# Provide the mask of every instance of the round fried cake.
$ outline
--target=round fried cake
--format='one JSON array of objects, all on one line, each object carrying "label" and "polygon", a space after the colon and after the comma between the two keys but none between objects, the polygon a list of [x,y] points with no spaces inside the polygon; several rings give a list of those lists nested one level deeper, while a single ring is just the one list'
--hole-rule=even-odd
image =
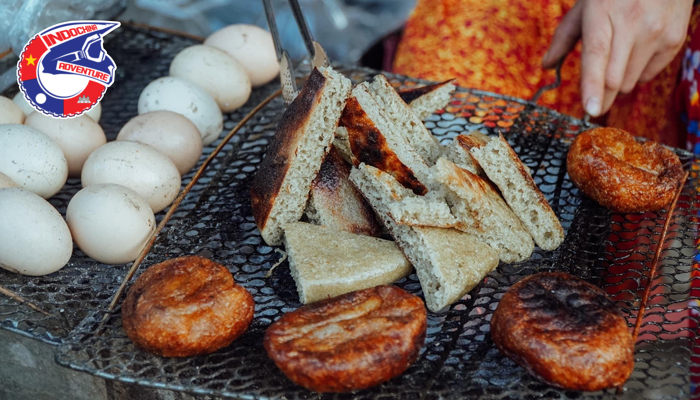
[{"label": "round fried cake", "polygon": [[626,322],[615,305],[600,288],[565,273],[540,273],[525,278],[513,285],[502,298],[491,320],[491,334],[494,342],[500,351],[526,369],[533,375],[550,384],[567,389],[593,391],[621,385],[629,378],[634,366],[633,340]]},{"label": "round fried cake", "polygon": [[380,286],[353,292],[305,306],[284,315],[267,329],[264,339],[264,346],[269,356],[291,381],[308,389],[319,392],[344,392],[363,389],[379,384],[401,374],[417,359],[425,337],[427,322],[426,309],[421,299],[395,286]]},{"label": "round fried cake", "polygon": [[242,287],[236,284],[227,268],[210,260],[196,256],[186,256],[165,261],[150,267],[133,284],[122,306],[123,326],[127,334],[137,347],[161,356],[172,357],[185,357],[210,353],[229,345],[247,329],[253,319],[254,303],[252,296]]},{"label": "round fried cake", "polygon": [[584,132],[577,136],[571,146],[567,156],[567,170],[572,180],[585,194],[612,211],[626,213],[653,211],[659,210],[671,201],[679,185],[683,175],[683,168],[678,156],[669,149],[655,142],[638,143],[628,132],[614,128],[596,128]]}]

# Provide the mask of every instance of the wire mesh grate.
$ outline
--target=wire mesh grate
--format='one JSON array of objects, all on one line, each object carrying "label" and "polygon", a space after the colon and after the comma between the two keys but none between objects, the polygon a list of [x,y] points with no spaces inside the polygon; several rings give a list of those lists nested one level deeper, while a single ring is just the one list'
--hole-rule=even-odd
[{"label": "wire mesh grate", "polygon": [[[110,299],[128,270],[128,265],[106,265],[95,262],[75,247],[70,263],[58,272],[42,277],[29,277],[11,273],[0,268],[0,285],[18,294],[52,315],[48,317],[0,294],[0,327],[15,332],[53,344],[60,343],[89,312]],[[156,78],[167,75],[170,62],[181,49],[198,42],[190,39],[127,26],[123,26],[106,38],[105,49],[117,61],[116,84],[109,89],[102,100],[103,112],[99,123],[110,141],[115,139],[122,126],[137,114],[138,97],[145,86]],[[179,208],[166,230],[168,230],[200,202],[209,187],[216,184],[217,171],[221,166],[226,154],[239,145],[240,137],[234,137],[212,164]],[[258,102],[276,89],[273,84],[255,92],[247,106],[232,113],[224,115],[224,127],[227,132]],[[64,216],[70,198],[81,189],[80,179],[70,179],[61,191],[48,201]],[[218,141],[204,148],[204,153],[196,167],[182,178],[183,187],[190,181],[196,170],[217,145]],[[16,87],[3,94],[11,98],[17,91]],[[165,211],[156,214],[156,218],[159,222]]]},{"label": "wire mesh grate", "polygon": [[[210,355],[183,359],[165,359],[137,350],[123,333],[119,308],[109,316],[104,334],[94,335],[110,297],[125,272],[125,266],[111,267],[93,264],[78,251],[70,266],[51,277],[35,279],[0,273],[3,284],[54,312],[58,297],[51,297],[50,286],[71,301],[66,319],[78,328],[50,323],[0,297],[1,324],[45,340],[62,341],[56,357],[60,364],[98,376],[162,388],[238,398],[303,399],[412,399],[416,398],[519,399],[593,399],[618,398],[612,391],[584,393],[559,390],[539,382],[496,350],[489,336],[489,321],[502,295],[517,279],[542,270],[562,270],[602,287],[619,304],[631,327],[634,323],[656,241],[664,222],[665,212],[625,215],[614,214],[582,196],[566,175],[565,157],[570,140],[583,129],[582,122],[521,100],[460,88],[444,112],[431,116],[426,125],[444,144],[460,133],[478,130],[492,135],[501,130],[533,174],[535,180],[557,213],[568,235],[560,249],[549,252],[538,249],[527,262],[500,266],[474,290],[442,314],[429,313],[427,339],[418,361],[399,377],[377,387],[357,393],[318,395],[290,383],[266,356],[261,339],[266,327],[282,315],[300,306],[292,278],[284,263],[266,279],[265,274],[280,256],[262,241],[252,218],[248,193],[249,185],[284,108],[279,97],[262,110],[228,146],[188,198],[146,261],[145,266],[184,254],[200,254],[228,266],[237,281],[250,291],[256,302],[256,316],[248,332],[230,346]],[[694,266],[697,232],[698,159],[683,151],[677,151],[686,169],[692,170],[673,220],[637,347],[635,372],[627,383],[622,398],[675,399],[690,398],[700,374],[700,345],[696,333],[700,279]],[[104,101],[103,125],[110,139],[135,112],[138,94],[149,81],[167,73],[167,66],[177,51],[193,42],[188,39],[124,25],[106,46],[119,65],[120,83],[109,90]],[[414,273],[396,284],[414,294],[422,294]],[[350,68],[344,70],[355,82],[369,78],[374,71]],[[389,74],[393,85],[407,87],[421,83],[415,80]],[[254,93],[253,105],[277,86],[273,84]],[[241,118],[246,109],[226,117],[226,129]],[[59,198],[64,207],[72,192],[69,186]],[[35,285],[37,294],[22,290]],[[34,327],[23,326],[31,319]],[[88,279],[83,286],[77,279]]]}]

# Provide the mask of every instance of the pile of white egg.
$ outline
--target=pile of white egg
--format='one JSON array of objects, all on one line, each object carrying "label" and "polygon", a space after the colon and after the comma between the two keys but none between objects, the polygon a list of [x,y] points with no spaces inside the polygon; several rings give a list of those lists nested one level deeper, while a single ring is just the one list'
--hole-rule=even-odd
[{"label": "pile of white egg", "polygon": [[[157,79],[146,86],[138,99],[138,114],[122,127],[115,141],[109,143],[99,123],[101,108],[100,103],[81,116],[67,119],[56,119],[35,111],[20,92],[12,100],[0,96],[0,268],[27,275],[45,275],[56,271],[68,263],[75,243],[82,252],[101,263],[116,264],[131,262],[136,258],[155,228],[155,214],[173,203],[181,187],[181,176],[189,172],[198,162],[205,146],[214,142],[223,131],[223,113],[235,111],[246,103],[253,87],[266,84],[278,76],[279,70],[271,34],[254,25],[232,25],[215,32],[204,43],[183,49],[171,62],[169,76]],[[83,188],[70,200],[65,219],[47,200],[60,191],[69,178],[80,178]]]}]

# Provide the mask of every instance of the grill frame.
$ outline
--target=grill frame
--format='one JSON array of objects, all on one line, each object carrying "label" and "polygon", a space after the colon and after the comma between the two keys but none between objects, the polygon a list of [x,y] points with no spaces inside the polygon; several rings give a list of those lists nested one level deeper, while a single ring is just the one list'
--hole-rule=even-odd
[{"label": "grill frame", "polygon": [[[245,399],[380,398],[599,399],[616,397],[612,391],[582,393],[559,390],[541,383],[496,351],[488,334],[488,320],[500,297],[515,280],[538,271],[563,270],[602,287],[612,295],[632,327],[665,212],[626,216],[611,213],[580,194],[565,174],[566,147],[583,127],[583,122],[519,99],[460,88],[445,113],[431,116],[425,125],[443,142],[460,133],[477,129],[493,134],[501,130],[531,170],[536,181],[562,221],[567,236],[562,247],[549,253],[538,249],[528,261],[514,265],[502,265],[445,314],[429,313],[428,337],[419,359],[406,373],[382,385],[356,394],[317,395],[291,384],[264,354],[261,337],[265,327],[283,313],[299,306],[294,284],[284,262],[267,281],[263,276],[279,256],[261,241],[251,215],[246,189],[284,107],[280,97],[263,109],[226,147],[190,193],[144,262],[145,266],[183,254],[200,254],[229,266],[237,282],[250,289],[256,300],[256,317],[249,331],[231,346],[208,356],[176,360],[153,356],[135,349],[123,332],[118,308],[108,319],[104,336],[93,335],[110,299],[126,272],[127,266],[100,266],[76,250],[69,266],[50,277],[30,278],[0,272],[0,283],[57,315],[51,319],[0,296],[0,327],[58,345],[56,359],[59,364],[98,376],[158,388]],[[700,300],[699,291],[689,288],[698,273],[692,261],[696,253],[698,205],[696,201],[700,161],[688,152],[676,149],[686,168],[692,171],[677,207],[652,292],[649,310],[636,349],[637,365],[622,398],[688,398],[691,394],[691,369],[699,368],[700,346],[695,331],[678,325],[698,325],[698,316],[691,315],[687,300]],[[118,83],[104,96],[102,125],[111,141],[125,122],[136,114],[136,101],[142,88],[151,80],[167,74],[168,64],[177,51],[198,41],[145,28],[123,25],[104,46],[118,64]],[[229,129],[258,102],[278,87],[275,82],[255,91],[247,106],[225,117],[225,129]],[[63,215],[69,198],[79,189],[79,182],[71,182],[51,201]],[[376,71],[359,68],[341,68],[356,82],[370,78]],[[420,287],[414,274],[396,284],[419,295]],[[393,85],[414,86],[425,82],[388,74]],[[64,284],[55,293],[26,290],[34,284],[38,288]],[[56,302],[68,287],[76,290],[62,302]],[[191,180],[192,172],[183,177],[183,184]],[[71,282],[76,279],[89,280],[86,284]],[[680,333],[689,338],[671,339]],[[63,304],[64,318],[57,311]],[[206,148],[204,158],[214,148]]]}]

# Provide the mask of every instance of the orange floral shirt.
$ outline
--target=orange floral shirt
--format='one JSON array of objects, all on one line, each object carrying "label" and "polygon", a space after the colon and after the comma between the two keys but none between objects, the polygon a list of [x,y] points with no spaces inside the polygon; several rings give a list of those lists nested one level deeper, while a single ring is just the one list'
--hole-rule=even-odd
[{"label": "orange floral shirt", "polygon": [[[393,66],[394,72],[420,78],[438,81],[456,77],[459,85],[527,99],[532,97],[538,88],[554,81],[554,72],[541,67],[542,58],[560,21],[576,1],[572,0],[419,0],[405,27],[404,34],[398,46]],[[679,147],[685,145],[686,131],[680,119],[681,108],[678,92],[683,54],[681,51],[674,61],[652,81],[638,85],[632,93],[617,98],[610,112],[594,122],[627,130],[636,135]],[[538,103],[579,118],[584,115],[580,92],[580,43],[567,57],[562,69],[562,84],[558,89],[545,93]],[[699,17],[696,7],[689,29],[689,33],[694,33]]]}]

